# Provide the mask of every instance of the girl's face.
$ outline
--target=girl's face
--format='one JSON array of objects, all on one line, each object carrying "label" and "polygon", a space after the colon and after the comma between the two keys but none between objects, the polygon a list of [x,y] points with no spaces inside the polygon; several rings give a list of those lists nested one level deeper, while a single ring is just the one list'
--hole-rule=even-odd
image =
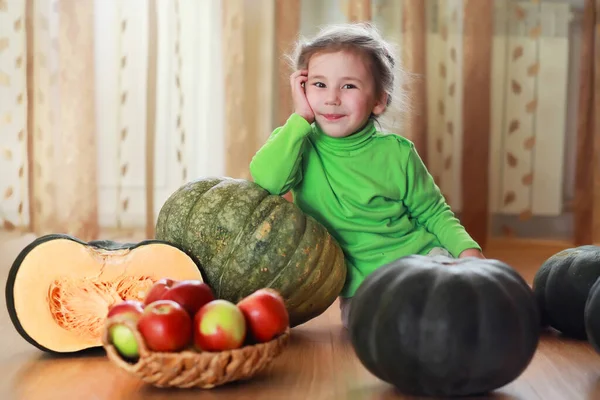
[{"label": "girl's face", "polygon": [[308,79],[305,85],[306,97],[315,115],[315,120],[326,135],[333,137],[343,137],[348,136],[360,130],[367,121],[372,113],[379,115],[385,110],[386,98],[376,99],[374,79],[364,58],[354,52],[341,50],[343,51],[319,53],[313,55],[310,59],[308,65]]}]

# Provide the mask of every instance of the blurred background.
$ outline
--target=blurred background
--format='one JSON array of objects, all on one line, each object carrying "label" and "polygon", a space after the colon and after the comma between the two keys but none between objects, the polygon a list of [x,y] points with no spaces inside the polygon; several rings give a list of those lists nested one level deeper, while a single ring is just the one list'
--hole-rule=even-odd
[{"label": "blurred background", "polygon": [[157,214],[167,197],[185,182],[211,175],[250,179],[247,164],[275,127],[283,123],[292,111],[288,84],[291,71],[285,58],[298,36],[315,34],[322,24],[352,21],[370,21],[396,46],[404,68],[412,77],[398,88],[407,93],[411,110],[390,110],[384,121],[385,127],[414,141],[449,202],[473,236],[483,244],[496,239],[550,241],[580,244],[600,242],[600,123],[593,124],[600,111],[600,0],[53,0],[0,0],[0,227],[5,235],[68,233],[85,240],[114,237],[152,237]]}]

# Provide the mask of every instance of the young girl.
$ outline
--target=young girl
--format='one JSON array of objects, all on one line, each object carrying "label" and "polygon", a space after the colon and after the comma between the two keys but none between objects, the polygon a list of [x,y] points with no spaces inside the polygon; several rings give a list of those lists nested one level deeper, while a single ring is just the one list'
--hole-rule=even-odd
[{"label": "young girl", "polygon": [[470,237],[453,213],[420,158],[412,142],[398,135],[379,132],[374,122],[392,102],[396,61],[389,46],[372,26],[360,24],[345,24],[323,29],[313,40],[298,45],[295,58],[296,71],[291,75],[290,82],[295,110],[284,125],[275,129],[267,141],[251,160],[250,170],[255,182],[276,196],[291,191],[295,203],[306,213],[322,223],[337,240],[344,251],[348,270],[345,285],[339,297],[343,324],[346,328],[353,294],[364,279],[378,267],[404,256],[414,254],[441,254],[454,257],[483,257],[480,246]]}]

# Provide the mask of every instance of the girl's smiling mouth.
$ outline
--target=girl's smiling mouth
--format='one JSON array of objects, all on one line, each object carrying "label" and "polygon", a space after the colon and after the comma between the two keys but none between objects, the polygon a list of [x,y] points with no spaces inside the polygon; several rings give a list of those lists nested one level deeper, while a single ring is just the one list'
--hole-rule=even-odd
[{"label": "girl's smiling mouth", "polygon": [[326,120],[331,121],[336,121],[344,117],[346,115],[340,114],[322,114],[322,115]]}]

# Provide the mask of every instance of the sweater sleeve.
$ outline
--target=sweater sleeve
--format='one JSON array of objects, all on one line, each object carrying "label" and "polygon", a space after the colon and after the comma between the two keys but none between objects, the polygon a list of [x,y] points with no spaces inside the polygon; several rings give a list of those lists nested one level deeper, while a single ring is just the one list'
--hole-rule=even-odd
[{"label": "sweater sleeve", "polygon": [[443,247],[447,249],[454,257],[458,257],[463,250],[470,249],[476,249],[481,250],[481,248],[466,231],[455,216],[429,172],[425,166],[412,143],[406,167],[407,181],[406,193],[404,201],[412,217],[437,237]]},{"label": "sweater sleeve", "polygon": [[249,168],[255,183],[259,185],[272,194],[281,195],[286,193],[301,181],[302,177],[301,163],[302,159],[302,152],[305,144],[306,138],[312,131],[311,125],[302,117],[296,114],[292,114],[283,126],[276,128],[265,143],[257,152],[252,159]]}]

